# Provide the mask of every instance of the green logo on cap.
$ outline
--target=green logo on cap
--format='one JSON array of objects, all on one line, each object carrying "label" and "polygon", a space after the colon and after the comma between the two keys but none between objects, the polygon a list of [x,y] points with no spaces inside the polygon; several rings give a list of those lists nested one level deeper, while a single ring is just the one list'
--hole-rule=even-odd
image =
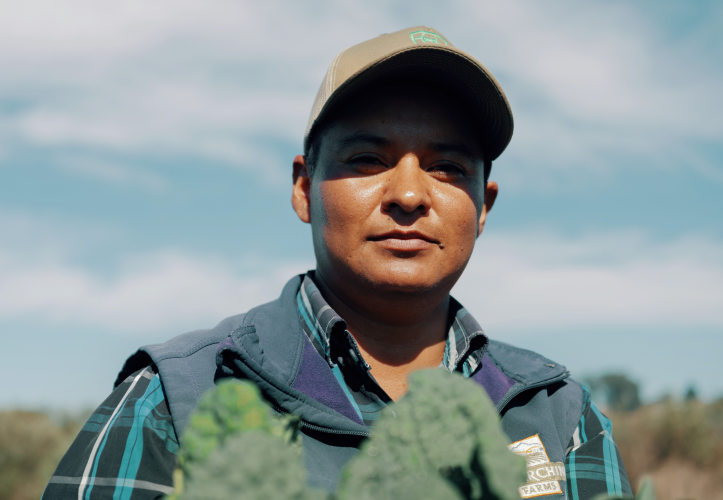
[{"label": "green logo on cap", "polygon": [[426,31],[416,31],[410,33],[410,38],[415,44],[419,43],[423,43],[440,44],[449,45],[447,41],[442,37],[438,34]]}]

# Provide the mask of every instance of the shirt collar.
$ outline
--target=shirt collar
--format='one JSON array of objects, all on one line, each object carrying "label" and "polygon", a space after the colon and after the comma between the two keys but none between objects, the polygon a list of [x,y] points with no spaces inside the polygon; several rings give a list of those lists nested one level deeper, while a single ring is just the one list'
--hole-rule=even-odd
[{"label": "shirt collar", "polygon": [[322,296],[313,280],[313,271],[309,271],[305,276],[300,289],[297,295],[297,305],[301,314],[313,336],[320,346],[322,351],[320,354],[331,364],[330,346],[332,333],[336,330],[346,331],[346,323],[328,304]]},{"label": "shirt collar", "polygon": [[448,333],[442,365],[450,372],[461,371],[466,378],[470,377],[479,369],[483,357],[489,344],[489,340],[479,324],[469,312],[454,298],[450,298],[450,327]]},{"label": "shirt collar", "polygon": [[[481,365],[482,358],[487,349],[489,342],[481,327],[469,312],[455,299],[451,297],[450,310],[450,326],[447,337],[442,366],[450,372],[459,371],[466,377],[472,376]],[[313,280],[313,271],[309,271],[305,276],[297,296],[297,305],[302,319],[307,325],[313,336],[310,340],[321,354],[332,367],[335,363],[331,358],[330,349],[332,334],[345,332],[347,327],[346,323],[328,304],[321,294]],[[363,365],[368,365],[362,360]]]}]

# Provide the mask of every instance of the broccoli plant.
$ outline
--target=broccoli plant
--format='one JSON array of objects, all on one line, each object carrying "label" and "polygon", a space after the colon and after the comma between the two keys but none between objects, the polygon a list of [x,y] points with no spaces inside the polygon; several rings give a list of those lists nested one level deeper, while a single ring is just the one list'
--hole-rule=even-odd
[{"label": "broccoli plant", "polygon": [[[377,423],[372,437],[363,444],[359,455],[344,470],[339,490],[335,497],[339,500],[362,500],[375,498],[414,499],[491,499],[510,500],[517,497],[517,486],[525,481],[524,461],[507,450],[507,441],[492,403],[476,384],[440,370],[433,370],[412,374],[409,393],[397,404],[387,409]],[[236,380],[224,381],[203,397],[185,432],[179,462],[184,478],[180,500],[245,498],[322,499],[329,495],[305,486],[303,463],[298,435],[300,421],[288,416],[278,417],[272,413],[252,383]]]},{"label": "broccoli plant", "polygon": [[254,429],[230,437],[219,447],[211,452],[204,461],[195,463],[191,470],[180,498],[184,500],[227,500],[239,498],[253,500],[285,499],[292,500],[323,500],[327,498],[326,493],[305,486],[305,472],[299,449],[290,448],[281,437],[261,429]]},{"label": "broccoli plant", "polygon": [[496,410],[484,391],[473,382],[441,370],[419,371],[411,376],[408,394],[392,407],[387,407],[375,426],[372,437],[365,442],[358,457],[349,464],[342,476],[339,497],[348,500],[443,498],[512,500],[520,497],[516,488],[526,481],[525,461],[507,450],[508,441],[501,428]]},{"label": "broccoli plant", "polygon": [[178,492],[173,496],[186,500],[226,500],[239,497],[250,500],[275,498],[294,500],[324,499],[326,494],[306,487],[304,479],[305,474],[301,453],[301,448],[297,438],[298,420],[287,416],[274,416],[260,395],[256,386],[249,382],[229,379],[220,383],[216,388],[204,395],[193,415],[184,434],[179,463],[184,478],[176,485]]},{"label": "broccoli plant", "polygon": [[[278,415],[267,406],[254,383],[236,380],[224,381],[203,397],[184,434],[179,463],[182,477],[172,498],[182,500],[278,499],[283,500],[370,500],[375,499],[428,500],[511,500],[520,498],[517,488],[526,481],[525,461],[507,450],[508,441],[501,428],[495,408],[485,393],[473,382],[439,369],[415,373],[410,377],[409,393],[392,407],[387,408],[375,425],[373,435],[362,444],[359,454],[343,470],[338,491],[333,495],[307,486],[299,436],[302,423],[294,417]],[[654,500],[651,484],[641,490],[641,500]]]},{"label": "broccoli plant", "polygon": [[205,461],[211,452],[224,445],[227,439],[251,431],[257,431],[281,438],[285,437],[288,442],[295,434],[295,420],[289,417],[275,418],[270,414],[269,407],[262,398],[257,387],[253,383],[234,379],[226,379],[204,395],[191,417],[184,435],[179,461],[181,469],[188,474],[195,464]]}]

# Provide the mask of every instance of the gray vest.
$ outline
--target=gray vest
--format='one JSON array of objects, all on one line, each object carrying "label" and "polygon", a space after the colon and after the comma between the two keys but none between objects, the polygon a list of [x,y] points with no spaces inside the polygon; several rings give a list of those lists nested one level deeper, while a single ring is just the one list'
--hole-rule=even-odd
[{"label": "gray vest", "polygon": [[[189,332],[164,343],[142,347],[127,360],[115,384],[120,384],[128,375],[152,363],[157,367],[177,434],[180,438],[190,415],[204,392],[213,387],[218,378],[229,377],[246,378],[256,383],[266,396],[281,410],[298,415],[303,422],[302,435],[309,484],[331,491],[335,489],[341,469],[356,453],[361,440],[369,434],[369,429],[351,420],[344,406],[350,404],[328,366],[314,350],[301,328],[295,302],[296,293],[301,285],[301,278],[297,276],[286,284],[279,299],[251,310],[247,313],[228,318],[212,329]],[[578,383],[570,379],[565,367],[534,353],[491,340],[480,370],[473,378],[485,388],[500,412],[502,427],[512,442],[539,435],[552,462],[564,462],[566,451],[580,418],[583,407],[583,391]]]}]

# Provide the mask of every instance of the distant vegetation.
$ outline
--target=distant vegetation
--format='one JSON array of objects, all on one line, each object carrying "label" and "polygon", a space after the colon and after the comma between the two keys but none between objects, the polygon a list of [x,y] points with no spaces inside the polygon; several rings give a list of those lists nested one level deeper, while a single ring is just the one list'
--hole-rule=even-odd
[{"label": "distant vegetation", "polygon": [[44,413],[25,411],[0,412],[0,500],[36,500],[40,498],[47,483],[61,458],[81,428],[84,417],[61,417],[52,419]]},{"label": "distant vegetation", "polygon": [[[606,412],[614,423],[614,435],[626,465],[631,484],[635,487],[644,474],[650,475],[655,482],[658,500],[698,499],[703,500],[723,500],[723,399],[707,404],[698,401],[694,390],[689,390],[677,400],[669,399],[627,411],[635,400],[629,389],[609,393],[621,395],[616,405],[599,391],[606,391],[604,385],[592,391],[604,406],[610,408]],[[38,499],[58,462],[81,427],[85,418],[50,416],[41,412],[19,411],[0,412],[0,500],[15,500]],[[616,385],[620,378],[607,378]],[[616,387],[629,387],[628,383],[619,383]]]},{"label": "distant vegetation", "polygon": [[646,474],[651,476],[656,486],[658,500],[689,499],[710,500],[723,499],[723,398],[711,404],[705,404],[695,399],[684,401],[665,400],[654,404],[643,406],[632,412],[608,412],[613,424],[613,433],[622,454],[631,483],[635,486],[641,476]]},{"label": "distant vegetation", "polygon": [[602,404],[611,410],[619,412],[624,412],[636,410],[641,404],[638,385],[624,374],[620,373],[613,373],[595,377],[589,377],[582,382],[590,389],[594,400],[598,405]]}]

